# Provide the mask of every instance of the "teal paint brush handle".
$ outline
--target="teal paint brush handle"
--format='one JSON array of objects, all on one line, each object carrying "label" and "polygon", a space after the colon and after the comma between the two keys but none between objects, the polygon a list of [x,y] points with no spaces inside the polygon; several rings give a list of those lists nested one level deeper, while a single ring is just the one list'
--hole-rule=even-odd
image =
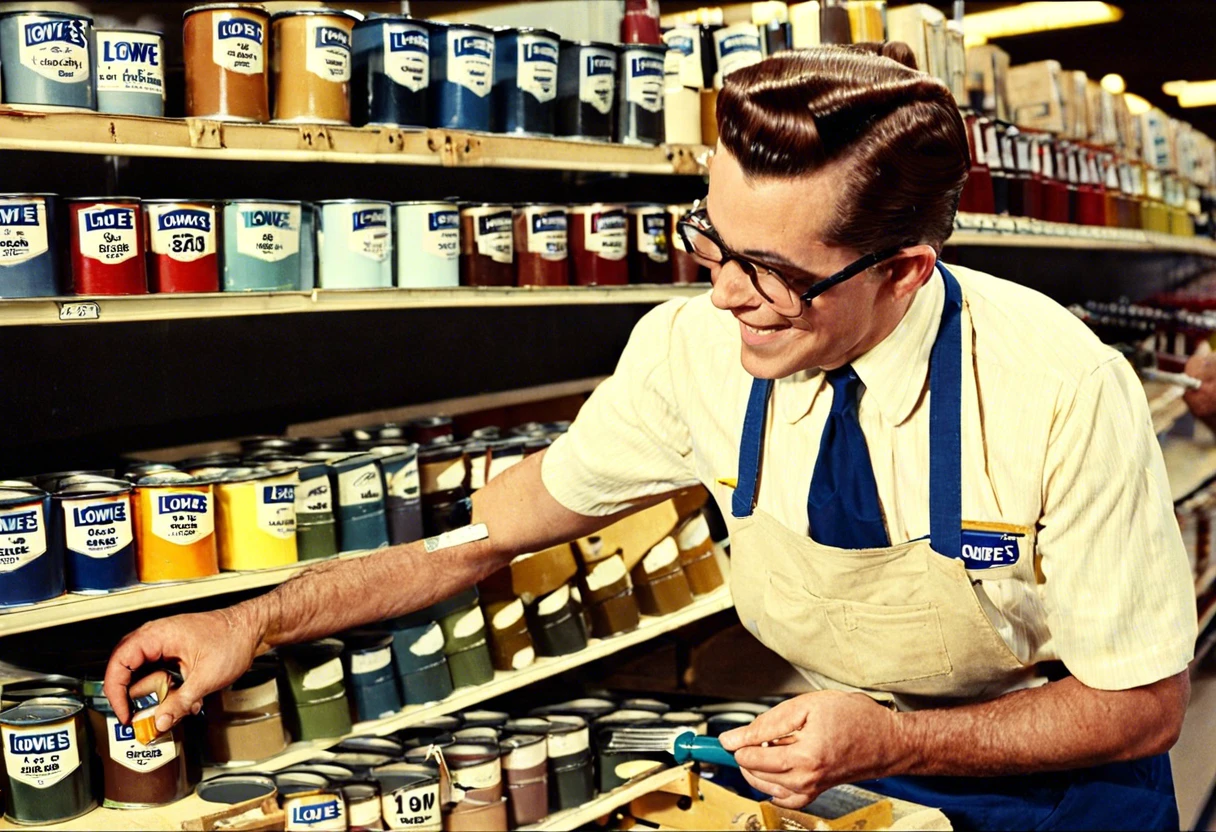
[{"label": "teal paint brush handle", "polygon": [[676,738],[672,752],[676,762],[681,764],[693,760],[706,763],[736,768],[740,767],[732,753],[724,749],[718,739],[705,736],[698,736],[691,732],[686,732]]}]

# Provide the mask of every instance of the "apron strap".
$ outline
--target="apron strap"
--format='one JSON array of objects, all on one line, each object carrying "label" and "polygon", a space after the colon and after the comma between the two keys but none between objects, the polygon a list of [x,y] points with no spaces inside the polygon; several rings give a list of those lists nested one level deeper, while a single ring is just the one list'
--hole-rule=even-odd
[{"label": "apron strap", "polygon": [[741,441],[736,487],[732,499],[732,515],[737,518],[751,517],[758,482],[760,458],[763,442],[767,404],[773,384],[772,380],[754,378],[748,402]]},{"label": "apron strap", "polygon": [[956,279],[939,260],[937,266],[944,278],[946,295],[939,331],[931,352],[930,365],[930,407],[929,420],[930,442],[930,541],[934,551],[951,558],[961,558],[961,414],[962,358],[961,315],[962,298],[961,289]]}]

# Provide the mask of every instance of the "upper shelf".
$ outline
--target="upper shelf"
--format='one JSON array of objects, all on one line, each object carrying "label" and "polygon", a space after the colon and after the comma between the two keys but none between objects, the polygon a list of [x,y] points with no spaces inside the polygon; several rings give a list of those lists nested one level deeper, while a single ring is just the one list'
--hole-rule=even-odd
[{"label": "upper shelf", "polygon": [[1086,250],[1151,252],[1200,255],[1216,258],[1216,241],[1200,237],[1184,237],[1143,230],[1057,223],[1028,218],[966,213],[959,213],[956,218],[955,231],[947,242],[947,246],[978,246]]},{"label": "upper shelf", "polygon": [[461,167],[486,167],[615,172],[667,175],[703,175],[709,148],[697,145],[630,146],[601,142],[523,137],[450,130],[318,125],[233,124],[203,119],[171,119],[79,112],[50,113],[32,112],[0,105],[0,149],[87,154],[248,161],[360,163]]}]

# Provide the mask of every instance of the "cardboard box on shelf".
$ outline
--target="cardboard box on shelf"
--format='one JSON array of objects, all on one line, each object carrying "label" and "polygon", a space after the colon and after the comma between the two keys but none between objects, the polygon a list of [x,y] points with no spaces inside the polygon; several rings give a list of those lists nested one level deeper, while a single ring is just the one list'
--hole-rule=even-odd
[{"label": "cardboard box on shelf", "polygon": [[1002,48],[992,45],[985,45],[966,49],[966,64],[968,77],[981,76],[984,95],[984,114],[1003,120],[1009,120],[1009,110],[1007,84],[1007,78],[1010,67],[1010,57]]},{"label": "cardboard box on shelf", "polygon": [[1060,81],[1062,70],[1058,61],[1048,60],[1011,67],[1008,74],[1008,93],[1011,121],[1019,126],[1059,134],[1064,130],[1063,106]]},{"label": "cardboard box on shelf", "polygon": [[1060,137],[1072,140],[1085,141],[1088,137],[1088,105],[1086,91],[1088,79],[1085,71],[1063,70],[1061,74],[1061,92],[1064,127]]},{"label": "cardboard box on shelf", "polygon": [[918,68],[948,83],[946,75],[945,15],[935,8],[923,3],[889,9],[887,13],[887,40],[905,42],[911,49],[916,58]]}]

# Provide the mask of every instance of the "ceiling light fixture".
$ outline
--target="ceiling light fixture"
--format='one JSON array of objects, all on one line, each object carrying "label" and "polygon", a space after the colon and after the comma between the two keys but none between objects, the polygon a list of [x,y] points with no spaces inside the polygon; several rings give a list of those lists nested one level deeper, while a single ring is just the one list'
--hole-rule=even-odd
[{"label": "ceiling light fixture", "polygon": [[994,38],[1061,29],[1115,22],[1123,18],[1122,9],[1108,3],[1091,0],[1077,0],[1073,2],[1026,2],[1010,7],[965,15],[963,20],[966,46],[981,45]]},{"label": "ceiling light fixture", "polygon": [[1126,91],[1126,84],[1122,76],[1118,74],[1111,73],[1102,77],[1100,84],[1102,88],[1114,95],[1120,95]]},{"label": "ceiling light fixture", "polygon": [[1124,93],[1124,99],[1128,106],[1129,111],[1133,116],[1137,116],[1152,109],[1152,104],[1142,97],[1132,93]]}]

